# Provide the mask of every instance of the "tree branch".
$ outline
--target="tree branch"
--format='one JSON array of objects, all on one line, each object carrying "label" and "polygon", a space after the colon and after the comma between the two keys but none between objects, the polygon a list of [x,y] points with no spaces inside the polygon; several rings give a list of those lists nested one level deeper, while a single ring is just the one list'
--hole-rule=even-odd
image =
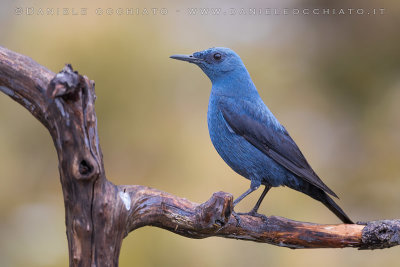
[{"label": "tree branch", "polygon": [[60,178],[65,203],[67,236],[69,250],[70,266],[117,266],[119,254],[123,238],[130,232],[144,226],[156,226],[190,238],[203,238],[215,236],[260,242],[292,248],[331,248],[354,247],[365,249],[387,248],[400,244],[400,220],[370,222],[365,225],[321,225],[294,221],[280,217],[250,216],[233,213],[232,195],[222,192],[216,192],[206,203],[198,204],[158,190],[138,185],[126,186],[116,186],[106,179],[97,131],[97,120],[94,108],[95,97],[94,82],[76,72],[68,65],[56,75],[30,58],[0,47],[0,91],[4,92],[31,112],[49,130],[58,154]]},{"label": "tree branch", "polygon": [[28,57],[15,53],[0,46],[0,91],[1,91],[8,95],[27,109],[40,121],[46,126],[45,110],[41,109],[45,106],[43,95],[50,81],[54,76],[55,74],[46,68],[40,65]]},{"label": "tree branch", "polygon": [[202,204],[197,204],[170,194],[151,188],[140,186],[122,186],[121,189],[126,191],[129,196],[131,210],[128,221],[127,231],[132,231],[140,227],[150,225],[159,227],[190,238],[204,238],[214,236],[260,242],[290,248],[336,248],[353,247],[365,249],[389,248],[400,244],[400,220],[371,221],[365,225],[350,224],[325,225],[295,221],[275,216],[264,217],[264,216],[257,217],[246,215],[233,214],[233,196],[223,192],[217,192],[206,202]]}]

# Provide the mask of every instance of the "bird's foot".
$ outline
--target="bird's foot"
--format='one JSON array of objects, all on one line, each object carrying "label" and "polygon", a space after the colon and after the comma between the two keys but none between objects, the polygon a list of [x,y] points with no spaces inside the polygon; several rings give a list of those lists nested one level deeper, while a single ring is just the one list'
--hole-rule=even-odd
[{"label": "bird's foot", "polygon": [[236,227],[240,226],[242,219],[241,221],[240,215],[245,215],[255,217],[261,218],[265,223],[268,219],[269,218],[265,215],[257,213],[257,211],[253,210],[247,213],[237,213],[234,211],[233,210],[232,214],[235,218],[237,222]]},{"label": "bird's foot", "polygon": [[249,212],[244,215],[248,215],[253,217],[257,217],[263,219],[265,221],[269,220],[268,219],[268,217],[266,215],[260,214],[255,210],[254,209]]},{"label": "bird's foot", "polygon": [[234,211],[232,211],[232,214],[235,218],[237,222],[236,225],[236,227],[240,226],[241,222],[241,218],[240,218],[239,214]]}]

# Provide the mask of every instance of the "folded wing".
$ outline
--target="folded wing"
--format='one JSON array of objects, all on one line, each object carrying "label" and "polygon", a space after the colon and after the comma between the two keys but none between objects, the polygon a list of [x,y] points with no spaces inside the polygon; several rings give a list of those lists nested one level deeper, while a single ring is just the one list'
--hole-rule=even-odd
[{"label": "folded wing", "polygon": [[332,190],[327,187],[313,170],[305,158],[296,144],[285,129],[276,129],[276,127],[271,127],[263,120],[254,116],[252,116],[258,112],[249,112],[249,108],[247,105],[246,110],[237,105],[232,106],[232,105],[221,104],[219,107],[225,120],[234,132],[241,136],[258,149],[294,174],[331,195],[337,197],[337,196]]}]

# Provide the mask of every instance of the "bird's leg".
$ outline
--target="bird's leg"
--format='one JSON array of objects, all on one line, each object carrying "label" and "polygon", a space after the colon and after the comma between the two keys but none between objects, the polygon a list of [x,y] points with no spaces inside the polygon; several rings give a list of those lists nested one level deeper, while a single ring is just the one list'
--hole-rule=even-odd
[{"label": "bird's leg", "polygon": [[[257,189],[258,189],[259,185],[254,186],[254,185],[252,181],[250,188],[236,199],[235,201],[234,199],[233,205],[234,207],[244,198],[248,195],[253,192]],[[241,220],[239,215],[234,211],[233,210],[233,215],[237,221],[237,226],[240,226]]]},{"label": "bird's leg", "polygon": [[250,188],[236,199],[233,203],[234,207],[244,198],[259,188],[259,185],[254,185],[252,181]]},{"label": "bird's leg", "polygon": [[254,208],[248,213],[252,215],[257,214],[257,212],[263,200],[268,192],[271,188],[271,186],[269,185],[265,185],[264,191],[262,193],[260,197],[254,207]]},{"label": "bird's leg", "polygon": [[267,221],[268,218],[265,215],[257,213],[258,210],[260,205],[268,192],[270,190],[271,186],[267,185],[265,185],[264,191],[262,193],[260,197],[254,207],[248,214],[248,215],[261,218],[262,219],[266,221]]},{"label": "bird's leg", "polygon": [[[235,200],[234,199],[233,205],[234,207],[242,200],[251,193],[258,189],[261,183],[257,181],[251,180],[251,184],[249,189],[241,195]],[[240,218],[238,215],[242,213],[237,213],[234,211],[233,210],[233,215],[237,221],[237,226],[239,226],[241,222]]]}]

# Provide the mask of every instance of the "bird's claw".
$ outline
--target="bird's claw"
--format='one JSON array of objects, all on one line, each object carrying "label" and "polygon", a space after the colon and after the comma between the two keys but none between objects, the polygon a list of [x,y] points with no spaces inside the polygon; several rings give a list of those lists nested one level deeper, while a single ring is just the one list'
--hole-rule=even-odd
[{"label": "bird's claw", "polygon": [[240,218],[239,214],[234,211],[232,211],[232,214],[235,218],[237,222],[236,225],[236,227],[240,226],[241,222],[241,218]]},{"label": "bird's claw", "polygon": [[245,213],[242,215],[247,215],[249,216],[261,218],[262,220],[267,221],[268,219],[269,218],[265,215],[258,213],[256,212],[258,211],[253,210],[249,211],[251,212]]},{"label": "bird's claw", "polygon": [[266,215],[260,214],[253,210],[247,213],[237,213],[234,211],[233,210],[232,214],[235,218],[237,222],[236,227],[240,226],[241,224],[242,218],[241,220],[240,215],[245,215],[253,217],[256,217],[261,218],[265,223],[268,219],[268,217]]}]

